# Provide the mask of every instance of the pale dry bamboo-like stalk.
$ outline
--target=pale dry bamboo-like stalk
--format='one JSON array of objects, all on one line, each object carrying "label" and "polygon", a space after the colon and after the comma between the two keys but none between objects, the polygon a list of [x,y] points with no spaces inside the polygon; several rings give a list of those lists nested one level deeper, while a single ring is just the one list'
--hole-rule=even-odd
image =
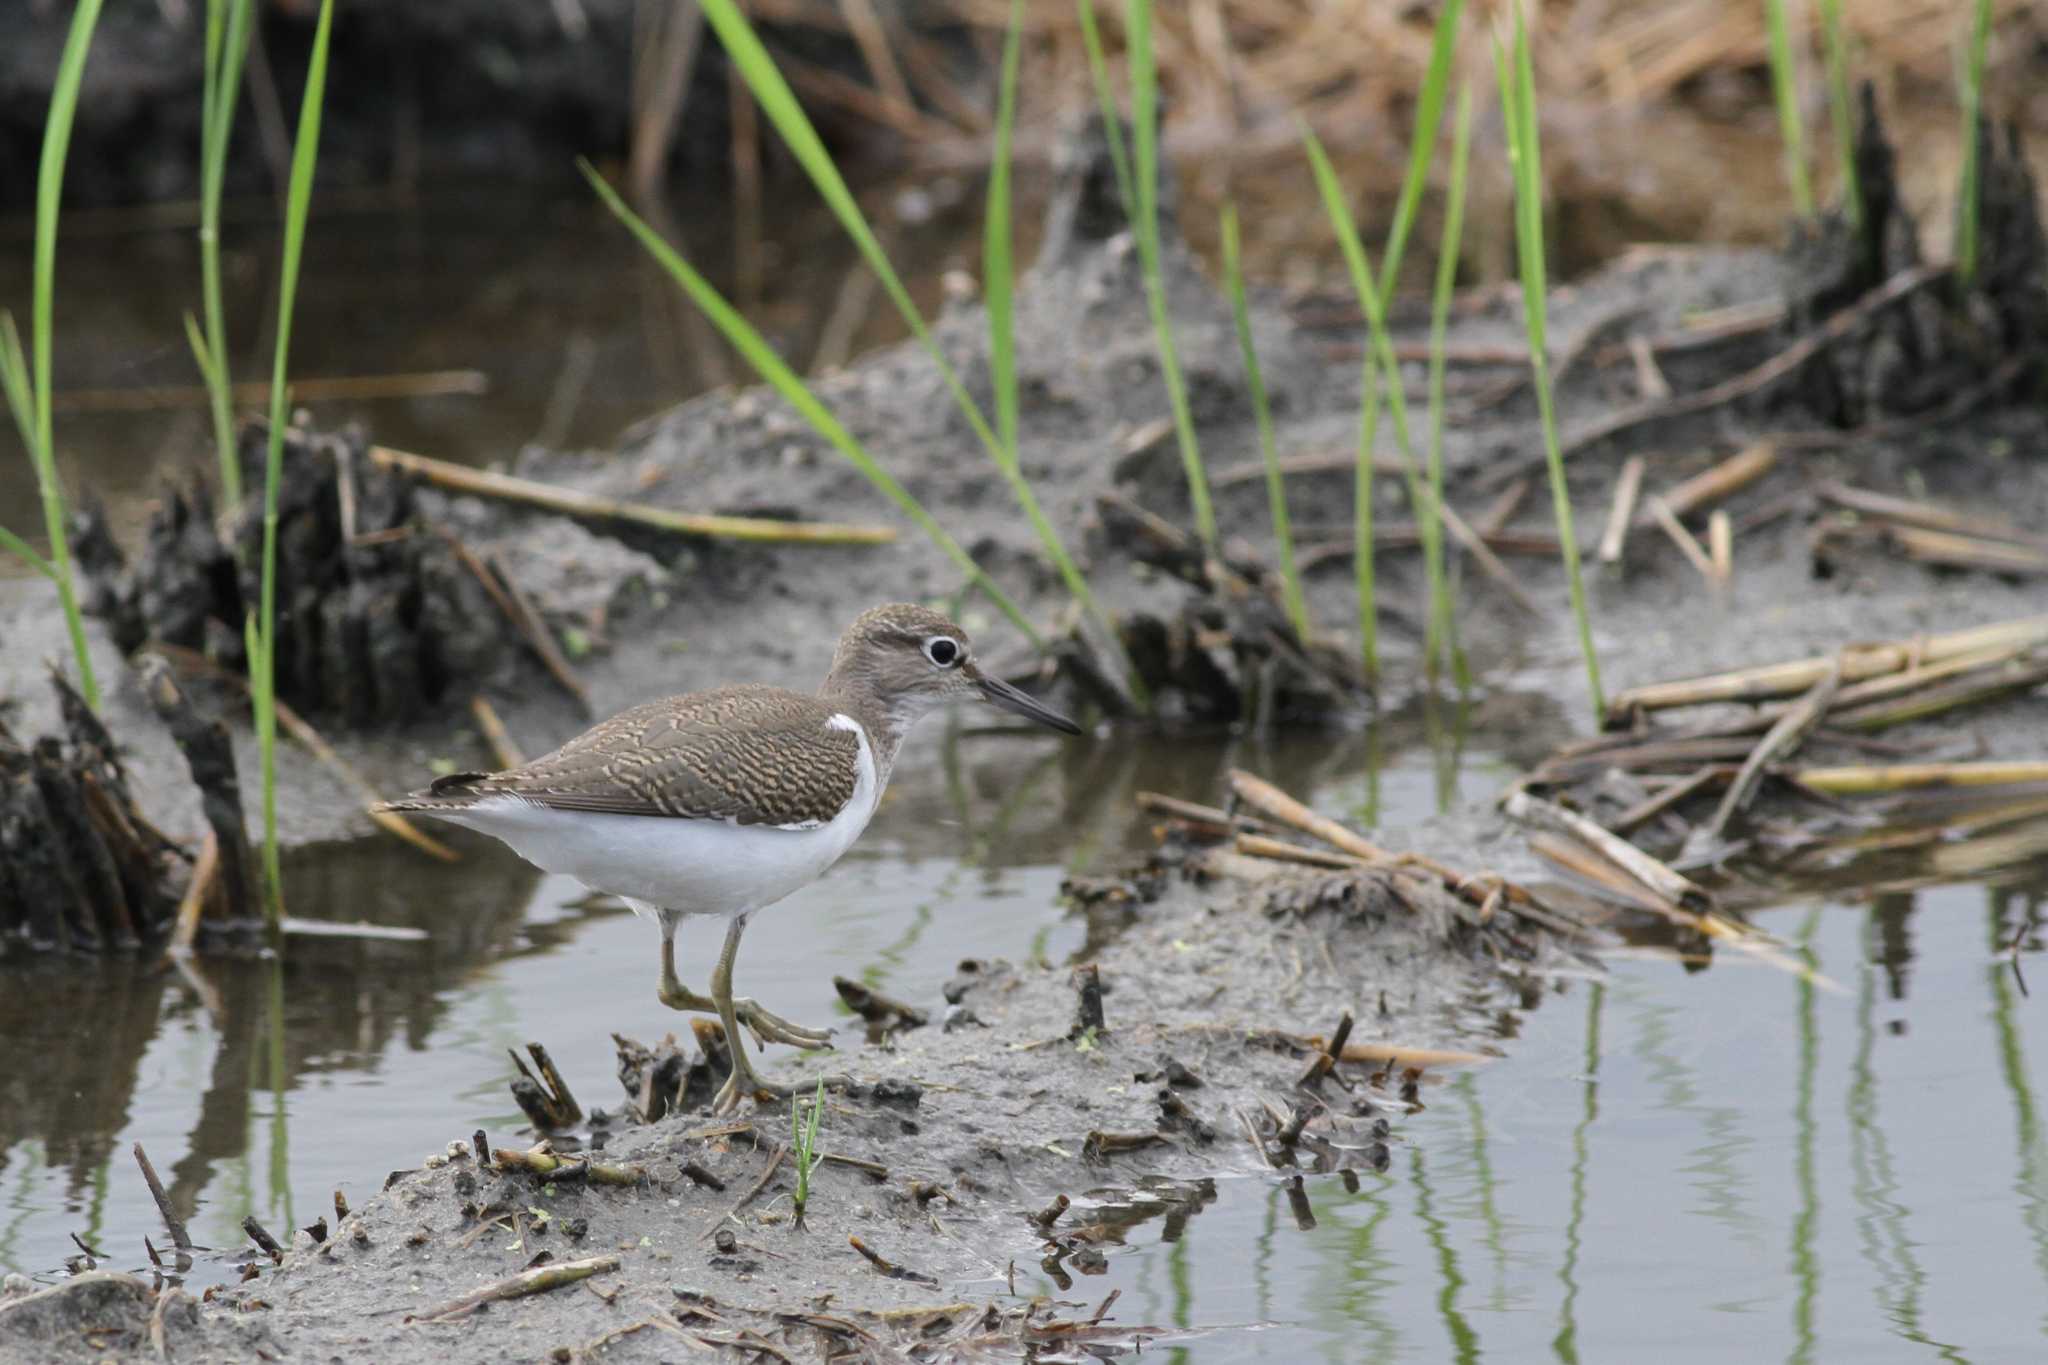
[{"label": "pale dry bamboo-like stalk", "polygon": [[2048,540],[2000,518],[1964,512],[1939,503],[1892,496],[1830,480],[1815,486],[1815,494],[1825,501],[1867,517],[1933,531],[1944,531],[2048,549]]},{"label": "pale dry bamboo-like stalk", "polygon": [[1376,866],[1367,860],[1341,853],[1307,847],[1262,835],[1242,832],[1235,836],[1234,846],[1237,851],[1248,856],[1342,870],[1366,868]]},{"label": "pale dry bamboo-like stalk", "polygon": [[681,535],[775,543],[825,545],[865,545],[890,543],[898,537],[895,529],[886,526],[792,521],[683,512],[593,494],[381,446],[371,446],[368,457],[378,467],[418,478],[446,489],[531,506],[556,513],[599,520],[626,521]]},{"label": "pale dry bamboo-like stalk", "polygon": [[1770,441],[1761,441],[1667,490],[1660,498],[1651,500],[1650,509],[1637,518],[1637,526],[1647,526],[1657,503],[1661,502],[1673,516],[1682,517],[1711,506],[1761,478],[1776,465],[1778,448]]},{"label": "pale dry bamboo-like stalk", "polygon": [[1676,908],[1701,911],[1711,906],[1711,898],[1704,889],[1620,837],[1614,835],[1589,818],[1517,788],[1511,791],[1501,806],[1504,813],[1515,822],[1578,839],[1637,880],[1644,888]]},{"label": "pale dry bamboo-like stalk", "polygon": [[1696,571],[1710,584],[1716,583],[1715,567],[1707,552],[1662,498],[1653,496],[1648,501],[1648,515],[1652,521],[1682,553]]},{"label": "pale dry bamboo-like stalk", "polygon": [[[1824,676],[1839,655],[1831,654],[1645,686],[1619,692],[1609,701],[1608,724],[1621,724],[1634,713],[1708,704],[1774,700],[1803,692]],[[1926,637],[1844,647],[1839,653],[1843,683],[1857,682],[1996,649],[2020,650],[2048,643],[2048,615],[2015,619]]]},{"label": "pale dry bamboo-like stalk", "polygon": [[1834,796],[1881,794],[1934,789],[2048,783],[2048,760],[2024,760],[1882,765],[1863,765],[1795,768],[1786,772],[1785,777],[1811,790]]},{"label": "pale dry bamboo-like stalk", "polygon": [[1923,563],[2017,575],[2048,575],[2048,550],[1984,537],[1915,527],[1896,526],[1886,533],[1910,558]]},{"label": "pale dry bamboo-like stalk", "polygon": [[1629,530],[1633,522],[1646,468],[1646,459],[1636,454],[1624,462],[1615,489],[1609,516],[1598,546],[1597,555],[1602,564],[1618,565],[1622,559]]}]

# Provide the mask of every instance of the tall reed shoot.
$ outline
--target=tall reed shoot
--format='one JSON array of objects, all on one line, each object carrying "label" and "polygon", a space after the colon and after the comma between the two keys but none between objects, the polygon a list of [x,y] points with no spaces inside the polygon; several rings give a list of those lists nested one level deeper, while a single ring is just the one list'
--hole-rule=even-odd
[{"label": "tall reed shoot", "polygon": [[[1452,152],[1433,289],[1429,341],[1428,387],[1430,418],[1427,472],[1431,510],[1440,514],[1444,497],[1444,429],[1446,340],[1449,314],[1461,253],[1472,109],[1469,88],[1461,88],[1457,105]],[[1444,619],[1435,622],[1435,629],[1452,653],[1455,672],[1464,674],[1461,652],[1457,648],[1449,587],[1430,607]],[[1440,531],[1435,546],[1441,554]]]},{"label": "tall reed shoot", "polygon": [[1409,160],[1381,263],[1380,293],[1383,300],[1393,297],[1406,243],[1424,190],[1439,135],[1457,46],[1458,30],[1465,0],[1451,0],[1442,7],[1433,35],[1431,62],[1417,97]]},{"label": "tall reed shoot", "polygon": [[1198,534],[1208,555],[1217,554],[1218,534],[1207,481],[1168,313],[1158,218],[1158,147],[1156,62],[1151,35],[1152,3],[1148,0],[1126,0],[1126,56],[1132,113],[1134,150],[1132,172],[1136,211],[1134,223],[1161,371],[1166,388]]},{"label": "tall reed shoot", "polygon": [[86,61],[101,7],[100,0],[79,0],[63,49],[46,120],[38,174],[32,277],[31,364],[11,315],[0,310],[0,386],[14,415],[36,476],[49,548],[47,556],[37,553],[17,535],[5,533],[0,542],[53,582],[59,597],[79,673],[80,694],[95,711],[101,700],[88,650],[68,542],[67,513],[55,459],[52,416],[52,345],[56,239],[65,163]]},{"label": "tall reed shoot", "polygon": [[1370,334],[1361,380],[1362,392],[1354,499],[1354,561],[1364,667],[1370,677],[1378,674],[1373,455],[1378,430],[1382,373],[1424,552],[1428,598],[1425,650],[1426,669],[1433,678],[1452,613],[1442,545],[1441,505],[1429,496],[1414,472],[1400,374],[1384,319],[1384,302],[1393,296],[1408,238],[1432,162],[1453,65],[1464,0],[1452,0],[1441,9],[1433,37],[1431,61],[1418,96],[1407,170],[1385,247],[1377,285],[1335,171],[1310,129],[1302,129],[1317,187],[1345,258]]},{"label": "tall reed shoot", "polygon": [[1015,269],[1013,255],[1012,150],[1021,50],[1023,0],[1012,0],[1002,58],[994,150],[987,191],[984,224],[983,293],[989,332],[989,365],[996,412],[996,443],[990,449],[1040,541],[1052,555],[1071,594],[1095,622],[1122,665],[1127,684],[1141,710],[1149,705],[1142,679],[1123,652],[1119,635],[1044,513],[1022,472],[1019,439],[1020,402],[1014,331]]},{"label": "tall reed shoot", "polygon": [[579,167],[605,206],[623,224],[761,378],[883,494],[896,504],[963,572],[1019,630],[1031,635],[1031,622],[942,525],[878,463],[805,384],[768,341],[650,226],[629,208],[617,192],[587,162],[579,161]]},{"label": "tall reed shoot", "polygon": [[1990,0],[1975,0],[1968,49],[1960,74],[1960,96],[1963,112],[1962,163],[1959,182],[1955,257],[1958,277],[1965,288],[1975,282],[1979,252],[1980,123],[1982,116],[1982,94],[1987,56],[1991,11]]},{"label": "tall reed shoot", "polygon": [[1094,0],[1076,0],[1079,27],[1113,169],[1127,221],[1136,224],[1136,197],[1129,160],[1122,134],[1122,128],[1094,13]]},{"label": "tall reed shoot", "polygon": [[1286,493],[1275,441],[1268,397],[1258,360],[1241,265],[1239,224],[1235,203],[1226,203],[1222,210],[1220,229],[1225,283],[1232,305],[1266,476],[1268,499],[1287,613],[1298,638],[1309,640],[1311,631],[1300,574],[1297,569]]},{"label": "tall reed shoot", "polygon": [[[1070,594],[1096,620],[1123,669],[1134,696],[1142,697],[1142,685],[1123,650],[1119,637],[1077,565],[1045,515],[1020,466],[965,387],[894,268],[831,157],[769,53],[734,0],[701,0],[702,13],[726,49],[730,62],[851,239],[908,326],[933,359],[954,402],[989,453],[1022,508]],[[1040,634],[1005,597],[999,603],[1034,644],[1043,644]],[[1001,141],[1008,146],[1008,122],[1014,118],[1014,93],[1011,114],[998,130]],[[1012,43],[1022,20],[1014,7],[1011,18]],[[988,580],[977,568],[973,577],[986,587]]]},{"label": "tall reed shoot", "polygon": [[246,625],[252,702],[261,762],[267,919],[274,944],[282,933],[282,883],[276,808],[276,715],[275,690],[276,594],[278,507],[289,400],[287,388],[289,346],[306,223],[317,159],[334,0],[322,0],[296,134],[288,182],[279,287],[279,311],[270,398],[268,444],[265,468],[260,610]]},{"label": "tall reed shoot", "polygon": [[1842,0],[1819,0],[1825,46],[1832,134],[1842,195],[1850,223],[1860,231],[1862,224],[1862,208],[1855,156],[1856,131],[1848,77],[1848,47],[1842,16]]},{"label": "tall reed shoot", "polygon": [[[249,38],[253,0],[207,0],[202,98],[200,225],[199,234],[205,326],[203,338],[194,344],[194,354],[208,392],[224,506],[238,506],[242,493],[232,409],[231,376],[226,343],[220,260],[220,212],[226,162]],[[188,336],[198,331],[188,325]]]},{"label": "tall reed shoot", "polygon": [[1559,537],[1595,715],[1605,714],[1604,697],[1590,623],[1562,454],[1559,444],[1547,354],[1547,279],[1543,232],[1543,187],[1533,65],[1520,4],[1515,4],[1511,49],[1503,51],[1497,32],[1494,39],[1494,55],[1514,187],[1516,233],[1526,335]]},{"label": "tall reed shoot", "polygon": [[[1780,127],[1786,177],[1795,210],[1802,217],[1812,216],[1813,197],[1807,168],[1797,66],[1789,32],[1785,0],[1765,0],[1767,44],[1771,82]],[[1521,23],[1518,5],[1516,22]]]},{"label": "tall reed shoot", "polygon": [[1416,468],[1400,368],[1386,324],[1384,301],[1336,172],[1319,140],[1304,122],[1301,131],[1316,185],[1344,258],[1370,335],[1362,368],[1362,397],[1355,470],[1354,537],[1363,661],[1368,677],[1378,675],[1376,592],[1373,567],[1374,459],[1382,384],[1396,440],[1399,461],[1424,548],[1429,608],[1426,618],[1425,656],[1432,670],[1442,645],[1437,632],[1444,613],[1439,604],[1445,589],[1440,541],[1433,545],[1441,518]]}]

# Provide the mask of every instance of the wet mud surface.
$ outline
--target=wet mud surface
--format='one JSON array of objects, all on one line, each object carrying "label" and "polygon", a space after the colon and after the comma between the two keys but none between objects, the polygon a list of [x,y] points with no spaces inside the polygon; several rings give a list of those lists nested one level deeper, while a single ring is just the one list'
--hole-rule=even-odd
[{"label": "wet mud surface", "polygon": [[[1331,874],[1302,868],[1259,886],[1191,887],[1170,871],[1157,901],[1129,906],[1118,938],[1096,957],[1103,1027],[1085,1027],[1072,968],[964,962],[944,1017],[875,1042],[855,1022],[821,1064],[852,1076],[856,1088],[828,1097],[804,1228],[792,1227],[793,1159],[785,1109],[771,1104],[722,1122],[698,1109],[639,1126],[617,1117],[604,1127],[597,1178],[504,1174],[480,1161],[470,1140],[424,1169],[393,1173],[383,1191],[324,1227],[324,1242],[301,1232],[279,1266],[258,1255],[251,1278],[213,1292],[198,1317],[172,1315],[168,1330],[176,1359],[247,1359],[251,1353],[420,1360],[449,1352],[541,1359],[654,1316],[662,1323],[611,1342],[604,1359],[661,1359],[688,1348],[676,1329],[713,1343],[751,1329],[809,1359],[834,1338],[873,1332],[901,1351],[947,1356],[1061,1336],[1051,1323],[1087,1312],[1007,1296],[1017,1266],[1072,1278],[1077,1306],[1110,1249],[1142,1223],[1199,1216],[1217,1175],[1384,1170],[1411,1111],[1430,1102],[1441,1081],[1370,1063],[1345,1063],[1312,1093],[1297,1086],[1316,1054],[1282,1035],[1327,1037],[1346,1001],[1365,1003],[1350,1042],[1458,1048],[1487,1017],[1542,989],[1542,970],[1558,956],[1505,930],[1460,930],[1449,912],[1418,914],[1390,896],[1331,894]],[[616,1256],[591,1282],[430,1324],[434,1310],[524,1267]],[[69,1282],[82,1319],[118,1331],[132,1314],[93,1282]],[[44,1309],[18,1301],[0,1308],[0,1333]],[[864,1262],[847,1239],[858,1238],[902,1272],[893,1276]],[[498,1149],[528,1147],[531,1137],[507,1132],[486,1136]],[[1277,1131],[1299,1105],[1312,1114],[1293,1138]],[[1069,1207],[1041,1226],[1026,1218],[1063,1196]],[[779,1071],[800,1086],[818,1066],[783,1065]],[[853,1320],[858,1328],[804,1323],[806,1314]],[[603,1184],[603,1167],[624,1168],[630,1184]],[[619,1115],[616,1093],[581,1097]],[[1118,1337],[1139,1325],[1110,1318]]]}]

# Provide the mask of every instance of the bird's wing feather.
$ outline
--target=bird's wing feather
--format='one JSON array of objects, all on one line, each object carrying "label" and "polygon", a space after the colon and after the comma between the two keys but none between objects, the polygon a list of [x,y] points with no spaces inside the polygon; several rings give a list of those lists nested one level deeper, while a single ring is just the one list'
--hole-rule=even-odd
[{"label": "bird's wing feather", "polygon": [[563,811],[731,821],[740,824],[806,829],[829,822],[853,796],[859,773],[859,736],[852,730],[832,724],[834,708],[815,697],[777,689],[721,688],[630,709],[522,767],[487,775],[463,775],[438,780],[428,792],[392,805],[396,809],[460,808],[490,796],[509,795]]}]

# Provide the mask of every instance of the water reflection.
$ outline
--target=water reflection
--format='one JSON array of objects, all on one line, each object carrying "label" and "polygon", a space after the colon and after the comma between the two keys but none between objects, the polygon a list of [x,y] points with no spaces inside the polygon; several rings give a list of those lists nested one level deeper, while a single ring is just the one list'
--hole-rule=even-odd
[{"label": "water reflection", "polygon": [[[2040,904],[2039,892],[2021,899],[2008,889],[1987,889],[1987,918],[1992,961],[1986,969],[1990,985],[2000,1073],[2010,1095],[2016,1131],[2017,1158],[2013,1186],[2044,1285],[2048,1285],[2048,1159],[2025,1056],[2021,1021],[2017,1018],[2016,979],[2003,954],[2015,937],[2008,925],[2007,909],[2016,902],[2026,908],[2029,923]],[[2043,1328],[2048,1331],[2048,1315],[2043,1315]]]},{"label": "water reflection", "polygon": [[1583,1109],[1570,1137],[1569,1208],[1558,1278],[1563,1291],[1558,1314],[1559,1329],[1550,1344],[1554,1355],[1566,1365],[1578,1365],[1576,1307],[1580,1292],[1578,1273],[1585,1223],[1590,1130],[1599,1114],[1599,1071],[1601,1059],[1601,1016],[1606,994],[1605,984],[1596,982],[1589,987],[1585,1032],[1583,1076],[1580,1082]]},{"label": "water reflection", "polygon": [[[219,958],[190,965],[200,988],[153,964],[128,959],[0,961],[0,1035],[11,1040],[10,1064],[0,1082],[0,1180],[15,1162],[30,1186],[37,1162],[59,1176],[58,1198],[80,1233],[96,1246],[107,1234],[105,1189],[111,1170],[132,1171],[125,1135],[144,1125],[174,1207],[189,1218],[219,1171],[234,1171],[226,1207],[205,1225],[231,1240],[242,1216],[254,1212],[292,1226],[290,1092],[335,1073],[375,1072],[395,1043],[423,1048],[478,961],[515,952],[527,896],[539,876],[515,860],[470,858],[456,868],[376,845],[309,850],[289,864],[295,908],[324,908],[330,915],[427,928],[433,936],[425,945],[324,939],[295,941],[285,962]],[[252,1177],[252,1126],[261,1121],[265,1147],[261,1191]],[[22,1265],[0,1241],[0,1265]],[[25,1221],[37,1202],[26,1197],[15,1206]]]},{"label": "water reflection", "polygon": [[1793,1308],[1794,1346],[1790,1359],[1796,1362],[1812,1361],[1815,1349],[1815,1307],[1820,1281],[1820,1266],[1815,1250],[1816,1227],[1820,1214],[1816,1166],[1817,1133],[1814,1116],[1815,1086],[1819,1052],[1819,1026],[1816,1012],[1818,988],[1812,973],[1820,971],[1820,961],[1811,944],[1822,908],[1811,907],[1796,936],[1800,958],[1811,971],[1796,978],[1798,1055],[1793,1118],[1796,1137],[1795,1180],[1799,1203],[1791,1229],[1791,1270],[1797,1285]]},{"label": "water reflection", "polygon": [[1434,1256],[1437,1275],[1436,1310],[1442,1320],[1451,1349],[1450,1358],[1467,1365],[1479,1358],[1479,1338],[1459,1307],[1458,1300],[1465,1281],[1447,1224],[1435,1210],[1436,1196],[1426,1174],[1426,1159],[1419,1146],[1410,1152],[1410,1175],[1415,1194],[1414,1208]]},{"label": "water reflection", "polygon": [[1934,1348],[1943,1360],[1963,1360],[1953,1346],[1930,1338],[1921,1322],[1923,1292],[1927,1282],[1905,1208],[1899,1201],[1901,1183],[1895,1170],[1890,1141],[1879,1111],[1874,1055],[1878,1037],[1875,1019],[1875,966],[1884,965],[1896,999],[1903,999],[1903,963],[1893,956],[1904,936],[1893,931],[1903,926],[1912,903],[1911,896],[1877,897],[1869,910],[1859,966],[1856,1029],[1857,1048],[1850,1067],[1847,1109],[1853,1199],[1861,1210],[1857,1222],[1861,1254],[1877,1276],[1876,1299],[1881,1310],[1903,1338]]}]

